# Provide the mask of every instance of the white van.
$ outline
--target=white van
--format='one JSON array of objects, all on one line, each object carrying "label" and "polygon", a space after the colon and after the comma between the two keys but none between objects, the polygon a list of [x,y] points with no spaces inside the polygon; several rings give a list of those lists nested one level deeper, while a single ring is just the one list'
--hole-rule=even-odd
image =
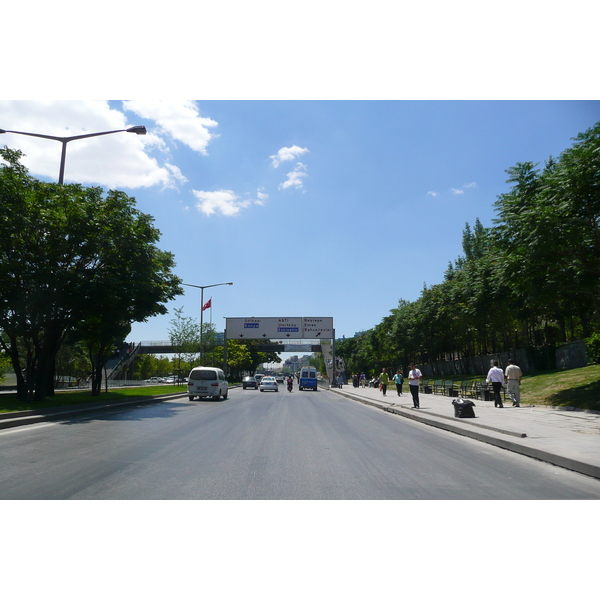
[{"label": "white van", "polygon": [[228,395],[228,383],[225,377],[223,370],[216,368],[199,366],[192,369],[188,377],[188,397],[191,402],[196,395],[200,398],[207,397],[212,397],[217,400],[221,397],[225,400]]}]

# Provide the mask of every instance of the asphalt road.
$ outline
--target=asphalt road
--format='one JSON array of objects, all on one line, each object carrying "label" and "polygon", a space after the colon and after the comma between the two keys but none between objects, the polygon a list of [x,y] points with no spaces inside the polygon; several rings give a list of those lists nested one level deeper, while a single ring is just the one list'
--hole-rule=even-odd
[{"label": "asphalt road", "polygon": [[288,393],[282,385],[278,393],[231,389],[228,401],[187,401],[187,397],[157,404],[101,411],[56,422],[0,431],[0,499],[463,499],[468,500],[491,499],[600,499],[600,481],[344,399],[326,390]]}]

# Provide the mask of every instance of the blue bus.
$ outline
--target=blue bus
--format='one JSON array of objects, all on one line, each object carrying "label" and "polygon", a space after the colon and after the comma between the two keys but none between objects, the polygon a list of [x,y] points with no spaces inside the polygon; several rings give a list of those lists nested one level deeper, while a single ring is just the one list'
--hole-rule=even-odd
[{"label": "blue bus", "polygon": [[317,390],[317,375],[315,367],[302,367],[300,372],[299,385],[299,390],[310,389]]}]

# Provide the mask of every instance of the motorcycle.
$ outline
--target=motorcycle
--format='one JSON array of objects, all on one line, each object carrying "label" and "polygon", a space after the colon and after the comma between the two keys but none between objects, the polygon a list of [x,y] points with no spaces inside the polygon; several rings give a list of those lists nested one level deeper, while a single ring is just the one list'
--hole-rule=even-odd
[{"label": "motorcycle", "polygon": [[288,392],[292,392],[293,387],[293,383],[290,381],[289,380],[287,386]]}]

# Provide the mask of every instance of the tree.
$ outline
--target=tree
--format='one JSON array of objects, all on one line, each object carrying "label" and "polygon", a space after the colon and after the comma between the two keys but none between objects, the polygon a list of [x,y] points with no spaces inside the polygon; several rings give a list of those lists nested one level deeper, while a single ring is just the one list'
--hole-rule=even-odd
[{"label": "tree", "polygon": [[[241,373],[245,371],[253,371],[254,365],[252,355],[245,342],[241,342],[236,340],[229,340],[227,343],[227,359],[228,373],[234,380],[239,378]],[[214,351],[216,359],[216,364],[223,365],[223,347],[219,345]]]},{"label": "tree", "polygon": [[119,344],[125,339],[131,330],[131,325],[127,322],[112,320],[110,314],[91,316],[80,324],[74,335],[80,338],[87,351],[88,358],[91,366],[91,384],[93,396],[99,395],[101,390],[102,376],[102,370],[108,358]]},{"label": "tree", "polygon": [[172,273],[174,262],[172,254],[156,248],[161,233],[152,225],[152,217],[137,210],[134,199],[119,191],[112,190],[105,193],[98,187],[87,188],[74,184],[64,186],[42,182],[31,177],[20,163],[21,153],[5,148],[0,150],[0,157],[7,161],[0,166],[0,327],[4,333],[2,347],[9,354],[17,376],[18,394],[21,399],[31,395],[38,401],[52,394],[56,356],[67,335],[78,336],[105,348],[109,347],[107,336],[135,321],[143,321],[152,316],[166,313],[165,303],[182,293],[181,280]]},{"label": "tree", "polygon": [[177,368],[181,370],[181,360],[187,366],[187,371],[191,370],[193,363],[197,363],[200,347],[200,328],[198,323],[190,317],[183,317],[183,307],[174,310],[176,317],[170,321],[172,327],[168,330],[170,343],[176,355],[177,363]]},{"label": "tree", "polygon": [[6,372],[7,372],[10,366],[10,360],[8,356],[3,353],[0,352],[0,383],[4,382],[6,376]]}]

